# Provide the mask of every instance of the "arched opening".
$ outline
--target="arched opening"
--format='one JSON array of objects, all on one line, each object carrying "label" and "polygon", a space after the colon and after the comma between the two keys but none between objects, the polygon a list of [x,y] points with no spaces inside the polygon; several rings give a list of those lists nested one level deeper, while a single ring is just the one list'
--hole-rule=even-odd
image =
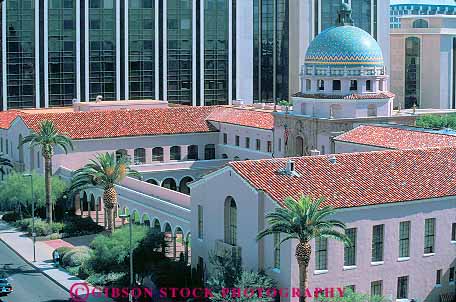
[{"label": "arched opening", "polygon": [[179,146],[174,146],[170,148],[170,160],[181,160],[181,147]]},{"label": "arched opening", "polygon": [[24,163],[24,146],[22,144],[23,139],[22,134],[20,134],[18,139],[19,147],[19,161],[20,163]]},{"label": "arched opening", "polygon": [[191,264],[191,233],[188,233],[186,237],[185,244],[185,251],[186,263]]},{"label": "arched opening", "polygon": [[180,227],[176,227],[173,238],[173,255],[174,259],[178,259],[181,261],[185,261],[185,249],[184,234],[181,228]]},{"label": "arched opening", "polygon": [[151,178],[152,179],[149,179],[145,182],[147,182],[154,185],[158,185],[158,183],[155,179]]},{"label": "arched opening", "polygon": [[340,91],[341,89],[341,81],[339,80],[333,80],[333,91]]},{"label": "arched opening", "polygon": [[325,89],[325,84],[324,80],[321,80],[321,79],[317,81],[317,86],[319,91],[324,91]]},{"label": "arched opening", "polygon": [[340,104],[332,104],[330,107],[330,118],[337,118],[341,117],[342,107]]},{"label": "arched opening", "polygon": [[190,188],[188,187],[188,183],[192,182],[194,178],[187,176],[180,181],[179,187],[179,191],[184,194],[190,195]]},{"label": "arched opening", "polygon": [[233,161],[239,161],[240,159],[240,157],[239,156],[235,156],[233,159],[235,160]]},{"label": "arched opening", "polygon": [[188,153],[187,158],[189,160],[198,160],[198,146],[196,145],[189,145],[187,149]]},{"label": "arched opening", "polygon": [[145,154],[145,149],[143,148],[138,148],[134,150],[134,164],[137,165],[144,164],[146,163]]},{"label": "arched opening", "polygon": [[118,149],[120,150],[116,150],[115,156],[116,154],[116,158],[117,162],[120,158],[123,158],[121,157],[127,158],[128,156],[127,150],[123,149]]},{"label": "arched opening", "polygon": [[358,89],[358,81],[356,80],[350,80],[350,91],[357,91]]},{"label": "arched opening", "polygon": [[301,136],[297,136],[296,139],[296,156],[303,156],[304,154],[304,140]]},{"label": "arched opening", "polygon": [[152,161],[163,162],[164,158],[163,152],[163,148],[161,147],[156,147],[152,149]]},{"label": "arched opening", "polygon": [[149,216],[147,214],[143,214],[142,218],[143,222],[144,225],[148,227],[152,226],[151,225]]},{"label": "arched opening", "polygon": [[228,155],[226,154],[222,154],[222,158],[224,159],[228,159]]},{"label": "arched opening", "polygon": [[[88,197],[86,192],[83,193],[82,202],[82,211],[88,211]],[[84,212],[80,213],[83,214],[83,213]]]},{"label": "arched opening", "polygon": [[153,224],[154,231],[158,233],[161,232],[161,228],[160,221],[158,219],[154,219]]},{"label": "arched opening", "polygon": [[165,223],[163,230],[164,235],[164,239],[166,243],[165,246],[167,248],[164,248],[165,255],[168,257],[173,257],[172,250],[169,250],[173,248],[173,238],[172,229],[169,223]]},{"label": "arched opening", "polygon": [[232,245],[236,245],[237,241],[237,206],[235,200],[231,197],[227,197],[225,201],[224,211],[225,239],[225,243]]},{"label": "arched opening", "polygon": [[372,91],[372,87],[371,80],[367,80],[366,83],[366,91],[370,91],[368,92]]},{"label": "arched opening", "polygon": [[405,43],[405,79],[404,92],[405,108],[412,108],[415,103],[418,107],[420,104],[420,39],[416,37],[407,37]]},{"label": "arched opening", "polygon": [[88,216],[92,218],[92,220],[94,220],[92,216],[92,211],[96,210],[95,207],[95,196],[92,194],[90,194],[90,197],[88,205]]},{"label": "arched opening", "polygon": [[368,107],[368,117],[376,117],[377,115],[377,106],[374,104],[369,104]]},{"label": "arched opening", "polygon": [[161,186],[168,189],[176,191],[177,189],[177,185],[175,180],[171,178],[168,178],[163,181]]},{"label": "arched opening", "polygon": [[429,25],[428,21],[427,21],[423,19],[418,19],[414,21],[413,20],[412,27],[415,28],[428,28],[429,26]]},{"label": "arched opening", "polygon": [[140,217],[140,215],[138,211],[136,210],[134,210],[132,214],[132,223],[137,225],[141,224]]},{"label": "arched opening", "polygon": [[96,203],[95,207],[96,211],[96,223],[99,224],[100,218],[100,213],[102,209],[102,201],[101,197],[98,197]]},{"label": "arched opening", "polygon": [[213,144],[208,144],[206,145],[205,146],[205,160],[211,160],[215,159],[215,145]]}]

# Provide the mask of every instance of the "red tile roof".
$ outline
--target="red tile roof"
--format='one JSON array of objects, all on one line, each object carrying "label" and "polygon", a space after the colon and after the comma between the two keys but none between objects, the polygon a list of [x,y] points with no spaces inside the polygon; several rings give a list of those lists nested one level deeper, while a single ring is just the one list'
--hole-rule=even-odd
[{"label": "red tile roof", "polygon": [[336,154],[336,164],[331,164],[327,156],[319,156],[295,158],[295,169],[302,177],[285,175],[277,171],[284,168],[288,159],[276,159],[236,162],[230,162],[230,166],[256,189],[261,189],[280,204],[286,197],[291,196],[297,198],[303,194],[311,196],[315,198],[324,197],[327,203],[336,208],[345,208],[392,203],[456,195],[456,147],[407,150],[394,150],[358,153]]},{"label": "red tile roof", "polygon": [[82,112],[50,113],[38,114],[28,114],[21,117],[27,126],[35,131],[38,131],[40,122],[44,120],[52,120],[60,132],[65,133],[73,139],[82,139],[105,138],[132,136],[163,135],[170,134],[210,132],[217,130],[206,121],[207,117],[218,107],[172,107],[174,108],[156,109],[126,110],[117,110]]},{"label": "red tile roof", "polygon": [[366,94],[355,94],[355,93],[343,96],[342,95],[338,95],[316,94],[308,94],[299,92],[294,95],[296,97],[308,98],[321,99],[389,99],[395,97],[395,94],[391,92],[382,92],[374,94],[370,93]]},{"label": "red tile roof", "polygon": [[274,125],[274,120],[273,116],[271,112],[252,109],[247,109],[228,107],[224,107],[220,106],[218,110],[215,110],[209,115],[208,120],[212,121],[238,125],[263,129],[272,130]]},{"label": "red tile roof", "polygon": [[335,140],[340,141],[366,145],[370,145],[375,146],[392,149],[408,149],[433,147],[456,146],[456,136],[426,132],[417,130],[396,128],[393,126],[384,126],[362,125],[335,138]]},{"label": "red tile roof", "polygon": [[20,111],[11,110],[9,111],[5,111],[1,112],[0,110],[0,129],[8,129],[13,120],[18,116],[22,114]]}]

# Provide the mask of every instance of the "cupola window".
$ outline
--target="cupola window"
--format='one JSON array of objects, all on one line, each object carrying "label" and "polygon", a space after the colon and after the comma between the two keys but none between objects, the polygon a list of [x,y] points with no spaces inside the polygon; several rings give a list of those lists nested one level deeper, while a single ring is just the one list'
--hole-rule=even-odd
[{"label": "cupola window", "polygon": [[311,81],[312,80],[308,79],[306,81],[306,91],[310,91],[311,89]]},{"label": "cupola window", "polygon": [[341,89],[341,81],[339,80],[333,80],[333,91],[340,91]]},{"label": "cupola window", "polygon": [[357,80],[351,80],[350,83],[350,91],[357,91],[358,89],[358,84]]},{"label": "cupola window", "polygon": [[367,80],[366,83],[366,91],[372,91],[372,89],[371,80]]},{"label": "cupola window", "polygon": [[318,90],[322,91],[325,90],[325,85],[324,80],[318,80]]}]

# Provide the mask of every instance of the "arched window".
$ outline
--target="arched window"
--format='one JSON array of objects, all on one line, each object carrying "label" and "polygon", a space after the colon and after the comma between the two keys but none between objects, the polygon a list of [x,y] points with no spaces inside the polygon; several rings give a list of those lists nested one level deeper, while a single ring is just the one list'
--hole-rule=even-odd
[{"label": "arched window", "polygon": [[405,81],[404,90],[405,108],[412,108],[414,104],[420,105],[420,39],[416,37],[407,37],[405,43],[406,48],[405,51]]},{"label": "arched window", "polygon": [[164,162],[163,161],[164,158],[163,153],[163,148],[161,147],[156,147],[152,149],[152,161]]},{"label": "arched window", "polygon": [[211,160],[215,159],[215,145],[213,144],[208,144],[206,145],[205,146],[205,160]]},{"label": "arched window", "polygon": [[372,89],[371,80],[367,80],[366,83],[366,91],[372,91]]},{"label": "arched window", "polygon": [[234,159],[234,161],[239,161],[240,160],[239,156],[235,156]]},{"label": "arched window", "polygon": [[145,164],[146,160],[145,159],[145,149],[143,148],[138,148],[134,150],[134,164],[137,165],[141,164]]},{"label": "arched window", "polygon": [[336,91],[340,91],[341,89],[341,81],[339,80],[333,80],[333,90]]},{"label": "arched window", "polygon": [[371,104],[369,105],[368,106],[368,117],[376,117],[377,115],[377,106],[375,104]]},{"label": "arched window", "polygon": [[162,183],[162,187],[172,190],[176,191],[177,189],[177,185],[174,179],[170,178],[165,179]]},{"label": "arched window", "polygon": [[179,146],[174,146],[170,148],[170,160],[180,160],[181,158],[181,147]]},{"label": "arched window", "polygon": [[226,154],[222,154],[222,158],[224,159],[228,159],[228,155]]},{"label": "arched window", "polygon": [[154,179],[150,178],[152,179],[148,179],[146,182],[154,185],[158,185],[158,182]]},{"label": "arched window", "polygon": [[350,91],[357,91],[358,89],[358,84],[357,80],[351,80],[350,83]]},{"label": "arched window", "polygon": [[196,145],[189,145],[187,151],[188,149],[188,157],[187,155],[188,160],[198,160],[198,146]]},{"label": "arched window", "polygon": [[325,147],[323,144],[321,147],[321,155],[325,155]]},{"label": "arched window", "polygon": [[83,193],[82,202],[82,211],[88,211],[88,197],[86,192]]},{"label": "arched window", "polygon": [[179,190],[180,192],[185,194],[190,195],[190,188],[188,187],[188,183],[193,181],[193,178],[192,178],[188,176],[186,177],[184,177],[180,182],[179,186]]},{"label": "arched window", "polygon": [[318,80],[317,82],[318,90],[322,91],[325,90],[325,84],[324,80]]},{"label": "arched window", "polygon": [[126,157],[125,158],[129,155],[127,155],[127,150],[123,149],[120,149],[116,151],[116,160],[118,160],[122,157]]},{"label": "arched window", "polygon": [[339,104],[332,104],[330,107],[330,118],[339,118],[341,115],[342,110],[342,106]]},{"label": "arched window", "polygon": [[303,156],[304,154],[304,140],[301,136],[297,136],[296,139],[296,156]]},{"label": "arched window", "polygon": [[227,197],[225,201],[224,212],[225,237],[225,243],[232,245],[236,245],[237,241],[237,208],[235,200],[231,197]]},{"label": "arched window", "polygon": [[429,26],[429,25],[428,21],[427,21],[423,19],[418,19],[414,21],[412,25],[413,28],[428,28]]}]

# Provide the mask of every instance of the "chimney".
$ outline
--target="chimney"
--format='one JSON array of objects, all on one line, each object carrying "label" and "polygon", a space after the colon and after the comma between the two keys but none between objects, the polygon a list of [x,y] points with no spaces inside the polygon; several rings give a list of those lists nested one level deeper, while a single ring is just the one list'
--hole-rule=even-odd
[{"label": "chimney", "polygon": [[320,155],[320,151],[317,149],[313,149],[315,150],[311,150],[310,153],[311,156],[319,156]]},{"label": "chimney", "polygon": [[289,159],[286,164],[286,167],[285,172],[288,174],[293,174],[295,171],[295,162],[293,160]]},{"label": "chimney", "polygon": [[336,164],[337,163],[337,159],[335,155],[332,155],[328,158],[331,164]]}]

